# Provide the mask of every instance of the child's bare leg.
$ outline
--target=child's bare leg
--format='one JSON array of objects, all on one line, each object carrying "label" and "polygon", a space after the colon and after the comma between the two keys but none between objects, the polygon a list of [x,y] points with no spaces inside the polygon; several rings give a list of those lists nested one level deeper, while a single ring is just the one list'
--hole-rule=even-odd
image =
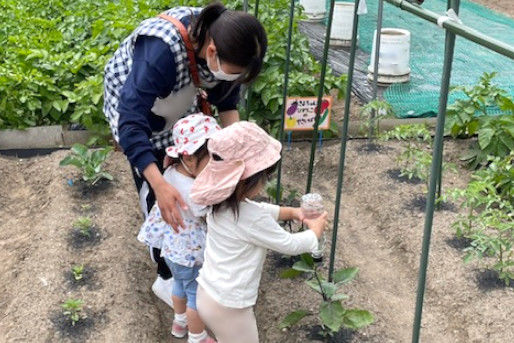
[{"label": "child's bare leg", "polygon": [[204,331],[205,327],[204,323],[202,321],[199,316],[197,311],[188,307],[186,311],[186,312],[188,323],[189,332],[196,334],[202,333]]},{"label": "child's bare leg", "polygon": [[172,300],[174,305],[174,309],[175,313],[180,314],[186,313],[186,302],[187,304],[186,298],[182,298],[173,295],[172,298]]}]

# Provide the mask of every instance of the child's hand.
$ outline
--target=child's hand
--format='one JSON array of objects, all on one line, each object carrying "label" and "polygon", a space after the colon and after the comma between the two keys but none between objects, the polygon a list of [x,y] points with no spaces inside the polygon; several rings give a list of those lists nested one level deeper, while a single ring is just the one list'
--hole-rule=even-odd
[{"label": "child's hand", "polygon": [[314,232],[318,238],[320,238],[327,225],[327,220],[328,212],[325,211],[324,213],[317,217],[313,219],[304,219],[302,222],[306,224],[308,228]]},{"label": "child's hand", "polygon": [[292,218],[295,222],[299,222],[301,223],[304,221],[305,217],[301,208],[294,208],[293,211],[293,218]]}]

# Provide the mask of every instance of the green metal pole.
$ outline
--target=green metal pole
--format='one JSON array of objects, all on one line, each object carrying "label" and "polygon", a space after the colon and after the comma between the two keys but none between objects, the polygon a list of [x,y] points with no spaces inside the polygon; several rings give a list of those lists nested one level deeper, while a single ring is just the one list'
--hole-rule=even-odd
[{"label": "green metal pole", "polygon": [[[441,168],[439,172],[437,186],[437,209],[440,209],[441,205],[440,198],[441,200],[442,192],[442,184],[443,168]],[[452,8],[452,1],[454,0],[447,0],[447,9],[448,9]],[[459,12],[459,7],[461,6],[457,6],[453,8],[456,13],[458,16]]]},{"label": "green metal pole", "polygon": [[[291,54],[291,42],[292,38],[293,24],[295,5],[295,0],[291,0],[290,3],[289,24],[288,29],[288,33],[286,53],[286,62],[284,71],[285,75],[282,100],[283,102],[281,116],[281,122],[279,132],[279,141],[282,142],[284,137],[284,128],[285,110],[289,79],[290,56]],[[281,174],[282,168],[282,159],[280,159],[278,164],[277,177],[276,201],[276,205],[280,203]]]},{"label": "green metal pole", "polygon": [[[420,333],[426,278],[426,273],[428,265],[429,249],[432,229],[437,181],[439,175],[442,167],[442,156],[443,148],[444,128],[449,88],[456,35],[452,32],[446,30],[444,62],[438,113],[433,152],[430,181],[427,199],[424,231],[420,261],[415,313],[412,338],[412,343],[418,343]],[[458,9],[459,5],[459,0],[452,0],[452,8]]]},{"label": "green metal pole", "polygon": [[[512,46],[481,33],[467,26],[454,21],[449,20],[443,23],[443,27],[452,33],[474,42],[509,58],[514,59],[514,46]],[[383,0],[390,4],[409,12],[421,18],[436,24],[441,15],[423,8],[417,5],[412,4],[404,0]]]},{"label": "green metal pole", "polygon": [[331,249],[330,255],[328,281],[332,281],[332,275],[333,277],[337,238],[339,217],[344,171],[345,160],[348,131],[350,111],[351,96],[351,92],[357,45],[357,37],[359,16],[357,15],[357,11],[360,0],[355,1],[354,17],[352,31],[352,35],[350,55],[348,68],[347,83],[345,98],[344,117],[343,122],[338,172],[338,179],[337,183],[335,205],[333,225]]},{"label": "green metal pole", "polygon": [[[377,100],[378,90],[378,75],[379,57],[381,38],[381,34],[383,18],[383,0],[379,0],[378,9],[377,19],[377,23],[374,60],[373,89],[373,100]],[[371,139],[374,137],[375,130],[374,129],[375,123],[374,125],[375,109],[370,114],[370,125],[368,134],[368,138]]]},{"label": "green metal pole", "polygon": [[[251,96],[251,86],[250,84],[247,88],[246,92],[247,92],[246,98],[245,111],[246,115],[245,116],[245,120],[248,120],[250,116],[250,112]],[[257,19],[258,17],[259,0],[256,0],[255,4],[255,8],[254,15]]]},{"label": "green metal pole", "polygon": [[320,113],[322,98],[324,94],[324,87],[327,64],[328,52],[330,40],[332,20],[334,10],[335,0],[331,0],[327,23],[325,38],[324,47],[323,57],[321,62],[322,66],[320,77],[320,86],[319,86],[314,125],[314,129],[312,139],[310,158],[308,173],[308,177],[306,189],[306,193],[310,192],[312,184],[312,178],[314,162],[318,133]]}]

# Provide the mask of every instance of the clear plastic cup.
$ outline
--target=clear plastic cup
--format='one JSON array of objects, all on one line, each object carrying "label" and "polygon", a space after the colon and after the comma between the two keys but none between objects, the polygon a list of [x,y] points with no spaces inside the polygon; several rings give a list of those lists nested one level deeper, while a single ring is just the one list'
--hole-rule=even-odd
[{"label": "clear plastic cup", "polygon": [[[306,219],[312,219],[316,218],[321,215],[324,211],[323,199],[320,194],[316,193],[309,193],[301,196],[301,210],[303,214]],[[321,261],[322,259],[326,241],[325,234],[324,232],[318,241],[318,246],[316,250],[312,252],[313,259],[317,261]]]}]

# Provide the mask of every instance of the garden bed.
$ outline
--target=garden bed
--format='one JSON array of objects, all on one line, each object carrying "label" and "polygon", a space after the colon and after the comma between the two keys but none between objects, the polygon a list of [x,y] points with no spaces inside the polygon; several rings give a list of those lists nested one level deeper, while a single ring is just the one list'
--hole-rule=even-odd
[{"label": "garden bed", "polygon": [[[125,342],[169,342],[172,311],[160,302],[149,289],[156,273],[144,246],[135,239],[142,220],[128,164],[121,153],[113,152],[105,167],[114,177],[113,184],[90,196],[83,197],[76,184],[70,187],[67,180],[78,175],[70,168],[59,168],[58,164],[68,151],[57,151],[49,155],[22,160],[9,157],[0,157],[0,275],[0,336],[7,341],[47,342],[54,341]],[[342,333],[339,337],[349,337],[349,342],[409,342],[411,336],[419,258],[424,218],[423,213],[406,207],[426,186],[392,178],[401,144],[397,142],[379,143],[388,148],[367,152],[362,147],[365,141],[352,139],[348,144],[336,267],[354,266],[360,269],[357,280],[342,289],[351,296],[348,306],[368,309],[374,314],[376,323],[354,334]],[[462,248],[450,245],[455,233],[449,226],[460,210],[456,207],[435,214],[421,337],[423,342],[514,342],[514,329],[510,323],[514,313],[514,289],[510,287],[484,287],[478,261],[464,265]],[[299,326],[286,330],[278,330],[278,323],[289,312],[298,308],[315,309],[319,299],[300,279],[284,280],[278,278],[280,271],[286,267],[281,258],[270,254],[265,265],[256,312],[262,342],[310,342],[315,338],[313,327],[318,324],[313,317],[306,317]],[[317,155],[313,189],[324,195],[328,210],[333,214],[339,145],[331,141]],[[295,143],[291,151],[285,151],[284,182],[287,188],[302,192],[306,179],[310,143]],[[101,234],[97,243],[76,249],[67,242],[77,216],[84,215],[83,204],[94,204],[86,210]],[[80,335],[73,334],[57,315],[60,311],[60,304],[70,297],[83,299],[88,319],[80,328]],[[86,284],[70,287],[70,268],[83,263],[92,273],[92,287]],[[447,173],[443,179],[443,189],[465,186],[470,173],[460,167],[458,173]],[[468,145],[469,141],[447,141],[445,157],[455,162]]]}]

